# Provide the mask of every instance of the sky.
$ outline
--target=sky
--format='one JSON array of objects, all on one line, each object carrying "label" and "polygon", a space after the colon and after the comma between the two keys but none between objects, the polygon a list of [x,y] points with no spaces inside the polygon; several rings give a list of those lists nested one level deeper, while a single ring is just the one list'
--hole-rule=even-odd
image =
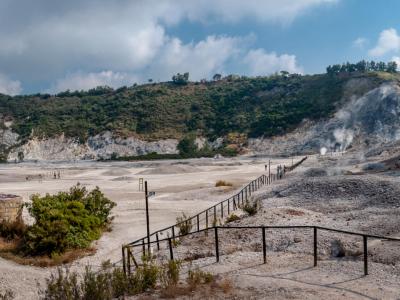
[{"label": "sky", "polygon": [[327,65],[349,61],[356,62],[362,59],[400,62],[400,24],[399,19],[400,1],[392,0],[187,0],[0,0],[0,93],[12,95],[39,93],[55,93],[67,90],[85,90],[101,85],[116,87],[146,82],[151,78],[154,82],[171,80],[172,74],[189,72],[190,80],[211,79],[215,73],[254,76],[267,75],[284,70],[292,73],[311,74],[324,72]]}]

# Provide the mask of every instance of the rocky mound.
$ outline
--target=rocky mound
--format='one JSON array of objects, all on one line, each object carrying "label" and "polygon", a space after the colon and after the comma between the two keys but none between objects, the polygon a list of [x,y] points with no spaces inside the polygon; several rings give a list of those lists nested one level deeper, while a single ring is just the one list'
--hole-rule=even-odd
[{"label": "rocky mound", "polygon": [[292,183],[284,189],[280,191],[274,191],[278,197],[290,197],[293,202],[300,206],[313,206],[317,198],[323,206],[324,202],[327,204],[332,201],[343,202],[343,203],[350,202],[362,208],[373,206],[382,207],[396,207],[400,206],[400,187],[392,181],[376,178],[367,178],[360,176],[359,177],[339,178],[326,177],[305,179],[298,181]]}]

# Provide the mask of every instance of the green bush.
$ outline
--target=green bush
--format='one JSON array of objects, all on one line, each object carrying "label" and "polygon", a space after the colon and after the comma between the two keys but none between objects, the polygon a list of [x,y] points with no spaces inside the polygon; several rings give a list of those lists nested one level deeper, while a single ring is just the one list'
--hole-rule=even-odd
[{"label": "green bush", "polygon": [[242,209],[246,212],[251,216],[256,214],[260,208],[260,203],[257,201],[251,201],[247,200],[243,206]]},{"label": "green bush", "polygon": [[109,214],[115,203],[105,197],[98,187],[89,192],[78,184],[71,188],[69,192],[60,192],[55,195],[51,195],[47,194],[43,197],[36,195],[31,197],[32,202],[26,205],[30,214],[35,220],[34,224],[27,229],[24,235],[24,241],[21,249],[24,254],[35,255],[48,255],[52,256],[61,254],[68,249],[85,248],[89,246],[92,241],[99,238],[103,229],[107,225],[110,220]]}]

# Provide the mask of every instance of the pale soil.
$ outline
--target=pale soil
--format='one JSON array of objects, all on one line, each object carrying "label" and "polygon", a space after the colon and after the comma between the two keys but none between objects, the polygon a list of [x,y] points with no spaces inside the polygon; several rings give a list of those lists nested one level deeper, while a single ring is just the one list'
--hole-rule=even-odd
[{"label": "pale soil", "polygon": [[[28,163],[0,165],[0,193],[10,193],[23,196],[24,201],[29,201],[29,197],[35,193],[45,194],[68,190],[72,186],[78,182],[90,189],[98,186],[111,199],[118,204],[113,211],[114,219],[112,225],[112,231],[104,234],[101,239],[93,245],[98,249],[95,255],[78,260],[72,264],[72,268],[82,270],[86,264],[97,268],[105,259],[117,263],[121,258],[121,245],[132,241],[145,235],[145,214],[144,193],[138,190],[139,178],[143,178],[148,181],[150,191],[155,191],[157,195],[150,198],[150,214],[152,231],[174,224],[177,216],[184,212],[188,215],[194,214],[232,195],[234,191],[264,172],[264,165],[267,159],[252,159],[243,157],[228,159],[196,159],[180,161],[134,162],[112,162],[42,163]],[[42,268],[18,265],[13,262],[0,258],[0,291],[9,288],[16,294],[16,299],[37,299],[37,282],[43,285],[45,280],[54,268]],[[214,188],[215,182],[220,179],[234,183],[233,188]],[[292,160],[278,159],[273,159],[273,166],[284,163],[290,164]],[[54,170],[61,173],[61,179],[53,179]],[[25,211],[24,217],[27,222],[31,222]],[[43,175],[43,180],[39,181],[39,174]]]},{"label": "pale soil", "polygon": [[[196,256],[201,258],[193,260],[192,264],[230,280],[235,288],[230,295],[218,295],[218,298],[243,299],[400,299],[400,243],[374,239],[368,239],[369,276],[363,276],[362,245],[361,237],[323,231],[318,232],[318,266],[313,268],[313,234],[311,229],[275,229],[266,231],[267,264],[262,264],[262,246],[261,229],[219,229],[220,263],[215,263],[215,237],[212,229],[207,236],[203,233],[183,238],[179,246],[174,249],[176,258],[186,260]],[[283,180],[259,190],[253,197],[262,201],[263,207],[254,217],[243,216],[241,220],[229,224],[240,226],[283,225],[314,225],[394,237],[400,237],[400,188],[398,174],[390,173],[355,175],[343,175],[344,172],[335,172],[336,175],[309,177],[309,167],[322,167],[330,174],[331,168],[357,171],[360,166],[353,166],[351,153],[344,156],[321,161],[316,157],[312,157]],[[342,242],[345,252],[345,257],[336,257],[331,254],[332,244],[336,240]],[[190,299],[199,299],[203,297],[200,290]],[[168,258],[168,251],[161,251],[160,257]]]}]

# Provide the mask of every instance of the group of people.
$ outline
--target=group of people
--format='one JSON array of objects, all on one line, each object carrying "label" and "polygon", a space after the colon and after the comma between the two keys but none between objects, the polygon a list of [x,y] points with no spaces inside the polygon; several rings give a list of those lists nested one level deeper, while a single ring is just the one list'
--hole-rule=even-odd
[{"label": "group of people", "polygon": [[[61,179],[61,171],[59,170],[55,170],[48,173],[47,174],[48,178],[57,179]],[[28,181],[37,178],[39,182],[42,182],[46,175],[44,175],[40,173],[41,174],[35,175],[27,175],[26,177],[26,181]]]}]

